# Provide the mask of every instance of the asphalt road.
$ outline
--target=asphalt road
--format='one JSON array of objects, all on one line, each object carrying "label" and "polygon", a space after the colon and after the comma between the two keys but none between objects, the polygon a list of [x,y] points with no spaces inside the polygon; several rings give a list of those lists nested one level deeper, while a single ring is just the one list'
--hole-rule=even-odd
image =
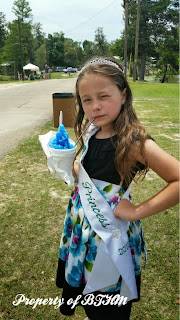
[{"label": "asphalt road", "polygon": [[52,95],[53,93],[68,92],[74,92],[76,78],[70,79],[61,79],[41,81],[36,81],[20,84],[1,84],[0,87],[0,160],[2,160],[12,149],[16,147],[21,140],[33,134],[39,128],[53,118],[53,102]]}]

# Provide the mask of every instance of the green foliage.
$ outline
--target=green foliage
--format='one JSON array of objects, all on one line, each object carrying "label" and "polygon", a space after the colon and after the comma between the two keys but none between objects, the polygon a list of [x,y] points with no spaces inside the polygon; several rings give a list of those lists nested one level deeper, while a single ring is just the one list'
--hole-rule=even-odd
[{"label": "green foliage", "polygon": [[29,2],[25,0],[15,0],[13,5],[12,12],[14,12],[15,16],[23,21],[28,18],[32,18],[32,13],[31,15],[32,10],[29,5]]},{"label": "green foliage", "polygon": [[45,44],[43,44],[35,51],[34,56],[35,65],[39,66],[40,69],[43,69],[46,63],[46,48]]},{"label": "green foliage", "polygon": [[77,49],[78,43],[72,40],[73,39],[66,38],[65,41],[64,53],[65,65],[66,67],[70,66],[75,67],[78,65],[78,54]]},{"label": "green foliage", "polygon": [[[139,56],[139,65],[141,65],[140,76],[140,80],[144,80],[145,65],[149,57],[153,57],[160,60],[161,54],[163,55],[165,39],[167,39],[167,33],[173,29],[178,23],[178,12],[177,1],[169,0],[145,0],[141,2],[140,14],[139,39],[139,44],[138,48]],[[129,6],[129,16],[128,39],[128,53],[130,56],[130,53],[134,54],[135,35],[136,23],[136,10],[137,10],[135,1],[130,1]],[[161,62],[158,67],[161,71],[165,68]],[[173,59],[167,64],[171,65],[174,64]],[[177,34],[175,41],[178,41]],[[178,51],[176,48],[176,54]],[[166,51],[170,49],[168,48]],[[164,60],[164,58],[161,59]]]},{"label": "green foliage", "polygon": [[0,81],[10,81],[14,80],[14,76],[0,75]]},{"label": "green foliage", "polygon": [[106,37],[103,32],[103,28],[97,28],[97,30],[95,32],[95,54],[97,55],[104,56],[108,56],[109,54],[109,48],[108,43],[106,39]]},{"label": "green foliage", "polygon": [[178,38],[178,29],[177,27],[167,31],[165,36],[164,39],[160,40],[161,44],[157,49],[156,52],[158,59],[156,66],[157,71],[157,75],[156,76],[162,83],[166,81],[171,77],[178,74],[179,66],[179,56],[178,51],[179,47]]},{"label": "green foliage", "polygon": [[2,11],[1,13],[0,11],[0,54],[5,42],[6,34],[5,24],[6,24],[5,16]]},{"label": "green foliage", "polygon": [[122,37],[121,39],[117,39],[111,42],[109,47],[110,53],[110,54],[114,56],[119,56],[123,61],[124,57],[124,40]]},{"label": "green foliage", "polygon": [[86,40],[83,43],[83,53],[84,61],[86,61],[91,57],[94,55],[95,55],[95,46],[94,42]]},{"label": "green foliage", "polygon": [[36,50],[42,46],[44,43],[45,45],[45,33],[43,32],[43,28],[41,23],[38,22],[38,23],[33,24],[32,27],[33,36],[34,50]]},{"label": "green foliage", "polygon": [[9,22],[7,25],[8,31],[3,52],[4,60],[7,61],[11,61],[15,60],[17,63],[17,68],[19,69],[20,60],[19,43],[18,23],[18,21],[16,20],[12,21],[14,22]]},{"label": "green foliage", "polygon": [[49,62],[48,60],[49,65],[56,66],[64,66],[65,61],[64,60],[64,43],[65,41],[63,32],[57,33],[57,32],[53,34],[54,35],[48,34],[47,44],[48,50],[48,56]]},{"label": "green foliage", "polygon": [[[5,62],[6,61],[16,61],[16,70],[20,70],[21,67],[20,60],[19,35],[18,22],[19,21],[15,20],[13,21],[8,23],[8,31],[7,38],[5,42],[4,50],[3,54]],[[33,60],[33,43],[32,28],[31,24],[23,21],[21,21],[21,31],[22,49],[22,53],[23,65]]]},{"label": "green foliage", "polygon": [[[51,34],[46,37],[40,22],[32,24],[32,12],[28,0],[15,0],[13,6],[12,10],[15,14],[17,19],[11,22],[7,23],[7,31],[5,25],[5,15],[0,11],[0,63],[15,61],[16,72],[21,69],[20,48],[20,32],[18,26],[18,20],[21,28],[22,54],[23,65],[30,62],[36,64],[43,70],[46,63],[52,68],[59,67],[81,67],[84,62],[96,55],[109,56],[119,56],[122,62],[124,58],[124,32],[120,39],[116,39],[109,44],[107,40],[102,27],[98,27],[95,33],[94,41],[85,40],[81,43],[65,37],[62,31]],[[151,60],[156,61],[155,72],[160,81],[166,81],[172,75],[177,74],[178,64],[178,33],[176,25],[178,24],[178,1],[172,0],[141,0],[140,19],[138,70],[140,76],[140,80],[144,80],[145,72],[145,67],[152,68]],[[137,1],[128,0],[128,18],[129,22],[128,27],[128,56],[132,55],[133,62],[135,38],[137,8]]]}]

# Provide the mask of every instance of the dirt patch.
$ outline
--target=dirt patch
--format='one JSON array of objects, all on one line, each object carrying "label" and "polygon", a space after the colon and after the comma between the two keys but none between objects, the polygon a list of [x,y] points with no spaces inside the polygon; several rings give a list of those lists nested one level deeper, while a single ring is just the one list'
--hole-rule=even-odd
[{"label": "dirt patch", "polygon": [[150,169],[147,173],[146,175],[146,179],[150,181],[154,180],[158,178],[158,176],[155,172]]},{"label": "dirt patch", "polygon": [[180,134],[175,134],[172,136],[170,136],[166,134],[160,134],[160,136],[161,136],[174,141],[180,141]]}]

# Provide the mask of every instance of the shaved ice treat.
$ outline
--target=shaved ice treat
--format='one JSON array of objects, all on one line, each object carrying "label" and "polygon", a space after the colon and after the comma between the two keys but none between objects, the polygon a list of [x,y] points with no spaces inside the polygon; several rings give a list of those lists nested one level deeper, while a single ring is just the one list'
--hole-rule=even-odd
[{"label": "shaved ice treat", "polygon": [[70,143],[69,138],[69,136],[63,124],[62,123],[59,127],[57,134],[56,132],[56,137],[50,141],[49,146],[50,147],[56,149],[70,149],[74,148],[74,145]]}]

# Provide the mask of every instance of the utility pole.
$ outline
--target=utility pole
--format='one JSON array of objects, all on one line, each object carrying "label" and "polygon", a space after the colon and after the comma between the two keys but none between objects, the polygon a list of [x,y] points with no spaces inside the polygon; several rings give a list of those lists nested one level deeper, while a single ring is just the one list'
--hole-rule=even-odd
[{"label": "utility pole", "polygon": [[125,77],[127,77],[127,45],[128,29],[128,0],[124,0],[125,17],[125,30],[124,45],[124,69]]},{"label": "utility pole", "polygon": [[137,64],[138,52],[138,48],[139,32],[139,28],[140,12],[140,0],[136,0],[138,1],[137,6],[137,12],[136,27],[136,31],[135,46],[134,62],[133,73],[133,82],[137,81],[136,80]]},{"label": "utility pole", "polygon": [[48,49],[48,38],[46,38],[46,63],[49,64],[49,60]]},{"label": "utility pole", "polygon": [[18,25],[19,37],[19,41],[20,55],[21,70],[20,74],[21,72],[22,76],[22,80],[24,80],[23,66],[22,51],[22,44],[21,29],[21,24],[20,17],[18,17]]}]

